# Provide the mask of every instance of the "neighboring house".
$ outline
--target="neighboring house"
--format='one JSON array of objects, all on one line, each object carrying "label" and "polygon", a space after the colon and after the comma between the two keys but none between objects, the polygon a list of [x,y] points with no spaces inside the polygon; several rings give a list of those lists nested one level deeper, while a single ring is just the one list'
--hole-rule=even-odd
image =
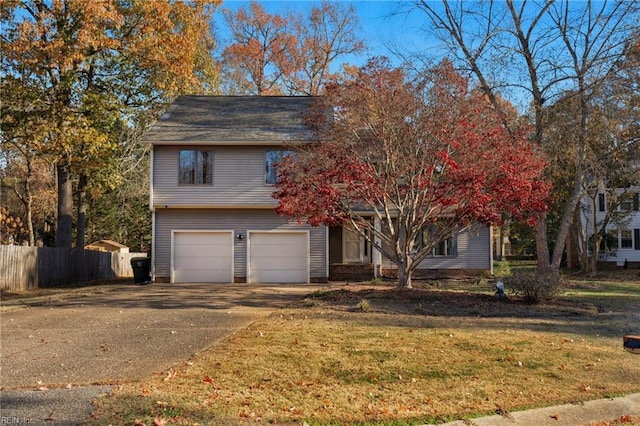
[{"label": "neighboring house", "polygon": [[[275,211],[278,201],[272,198],[276,177],[275,164],[291,145],[308,143],[313,135],[304,122],[304,116],[314,100],[310,97],[276,97],[180,96],[144,137],[144,142],[151,145],[151,183],[150,206],[153,214],[152,277],[157,282],[205,282],[296,283],[325,282],[329,279],[371,279],[375,273],[393,274],[393,265],[361,238],[345,228],[314,227],[278,216]],[[421,265],[422,272],[461,271],[472,273],[491,270],[492,264],[490,227],[475,226],[440,244],[432,256]]]},{"label": "neighboring house", "polygon": [[[602,228],[603,221],[607,220],[606,231],[606,236],[601,244],[599,256],[600,261],[613,264],[619,266],[640,267],[640,187],[633,187],[626,189],[608,190],[600,189],[594,198],[584,197],[581,213],[581,219],[586,237],[592,235],[595,223],[596,229]],[[621,200],[623,192],[627,195]]]}]

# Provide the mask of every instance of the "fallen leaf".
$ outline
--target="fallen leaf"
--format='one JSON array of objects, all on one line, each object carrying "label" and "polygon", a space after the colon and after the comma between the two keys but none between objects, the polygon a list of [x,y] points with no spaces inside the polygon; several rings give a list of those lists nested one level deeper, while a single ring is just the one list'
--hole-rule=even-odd
[{"label": "fallen leaf", "polygon": [[167,376],[164,379],[164,381],[167,381],[175,377],[177,373],[172,370],[170,370],[167,372]]},{"label": "fallen leaf", "polygon": [[208,376],[205,376],[203,380],[204,383],[212,383],[212,379]]},{"label": "fallen leaf", "polygon": [[554,413],[556,414],[549,416],[555,420],[559,420],[560,416],[558,413]]},{"label": "fallen leaf", "polygon": [[156,426],[163,426],[165,425],[165,421],[162,419],[158,418],[154,418],[153,425]]}]

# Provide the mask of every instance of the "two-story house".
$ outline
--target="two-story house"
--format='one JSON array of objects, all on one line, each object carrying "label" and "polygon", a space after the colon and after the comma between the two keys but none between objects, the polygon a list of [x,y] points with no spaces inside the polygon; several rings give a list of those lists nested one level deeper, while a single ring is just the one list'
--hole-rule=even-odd
[{"label": "two-story house", "polygon": [[583,197],[580,219],[584,230],[584,234],[588,239],[593,233],[594,228],[599,232],[604,227],[604,238],[600,245],[599,261],[618,266],[640,267],[640,187],[633,186],[625,189],[608,189],[602,187],[588,196]]},{"label": "two-story house", "polygon": [[[291,145],[308,143],[313,136],[303,117],[314,100],[310,97],[278,97],[182,96],[177,99],[144,137],[144,142],[151,145],[151,185],[150,204],[153,219],[152,252],[152,277],[157,282],[202,282],[297,283],[324,282],[330,279],[372,278],[374,273],[392,272],[393,266],[360,237],[345,228],[314,227],[288,220],[274,213],[278,202],[272,196],[277,175],[274,166]],[[423,271],[441,270],[474,272],[492,270],[490,227],[477,226],[443,241],[421,267]]]}]

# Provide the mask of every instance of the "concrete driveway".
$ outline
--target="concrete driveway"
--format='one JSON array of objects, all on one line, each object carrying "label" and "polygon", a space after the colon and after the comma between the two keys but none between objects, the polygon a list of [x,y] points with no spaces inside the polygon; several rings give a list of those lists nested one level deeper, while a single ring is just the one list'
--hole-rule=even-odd
[{"label": "concrete driveway", "polygon": [[[1,416],[26,417],[38,421],[33,412],[15,411],[22,402],[33,400],[33,391],[42,393],[41,401],[57,387],[56,393],[89,385],[110,385],[143,378],[167,370],[177,363],[183,362],[221,339],[322,286],[308,285],[194,284],[156,284],[141,286],[131,284],[99,287],[66,293],[61,296],[26,300],[18,303],[3,302],[0,318],[0,388],[2,392],[0,403]],[[94,397],[96,392],[110,389],[93,386],[86,398]],[[57,423],[50,418],[46,424],[78,424],[76,419]]]}]

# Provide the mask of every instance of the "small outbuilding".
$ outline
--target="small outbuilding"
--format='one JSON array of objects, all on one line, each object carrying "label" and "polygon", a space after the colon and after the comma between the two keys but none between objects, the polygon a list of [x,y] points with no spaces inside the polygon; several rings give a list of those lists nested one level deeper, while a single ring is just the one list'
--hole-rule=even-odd
[{"label": "small outbuilding", "polygon": [[85,250],[89,250],[106,252],[117,253],[129,253],[129,247],[116,242],[111,240],[100,240],[85,246]]}]

